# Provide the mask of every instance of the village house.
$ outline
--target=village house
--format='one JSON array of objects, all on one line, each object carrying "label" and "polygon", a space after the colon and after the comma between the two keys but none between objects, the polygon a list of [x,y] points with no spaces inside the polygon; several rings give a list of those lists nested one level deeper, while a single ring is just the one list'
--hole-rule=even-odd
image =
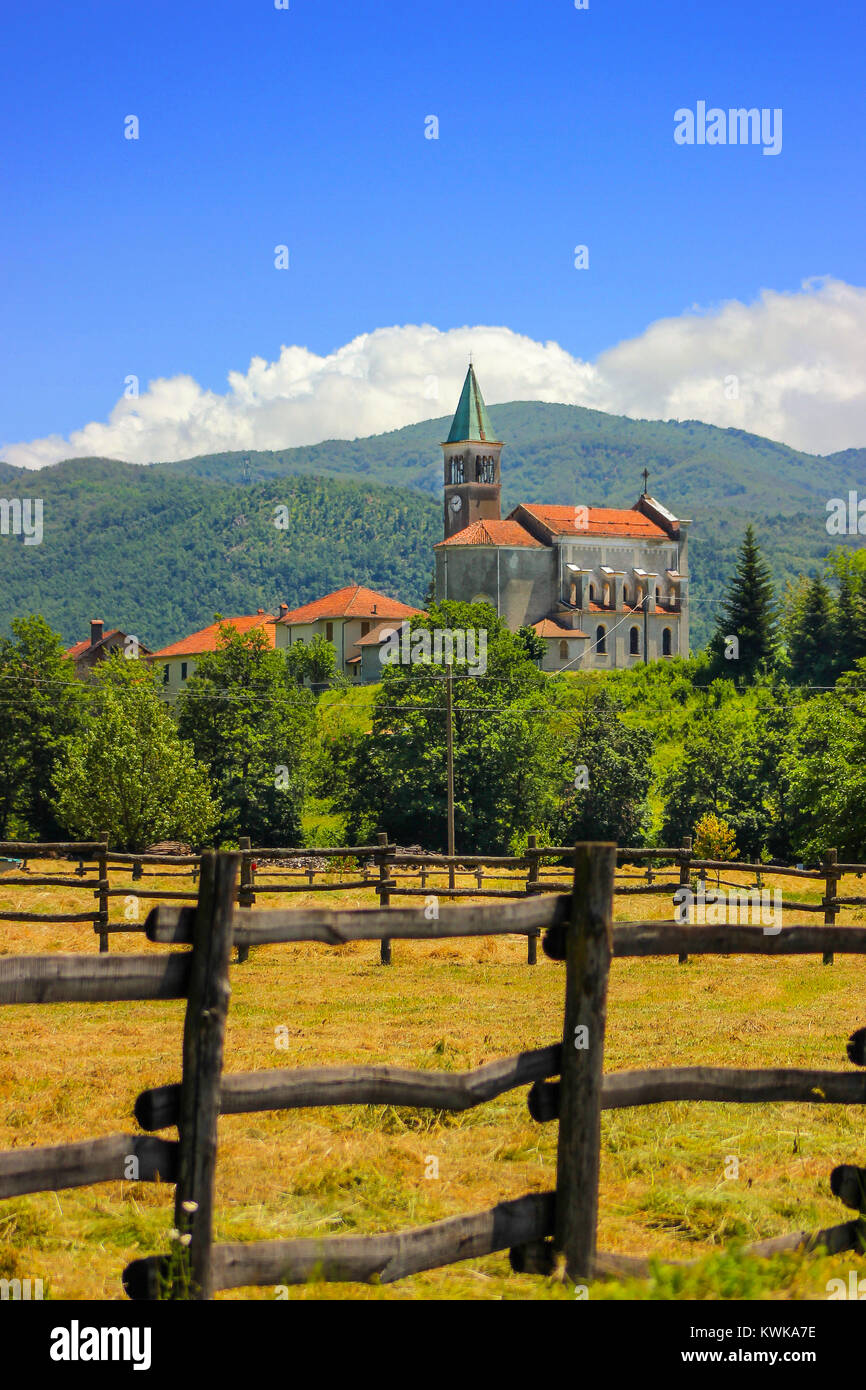
[{"label": "village house", "polygon": [[104,630],[104,623],[102,619],[90,619],[90,637],[75,644],[66,650],[65,656],[74,662],[76,676],[80,679],[86,679],[97,665],[115,653],[129,654],[130,657],[146,657],[151,654],[148,648],[141,644],[136,636],[119,629]]},{"label": "village house", "polygon": [[287,649],[300,639],[308,643],[318,634],[333,644],[337,657],[337,669],[355,683],[370,683],[381,679],[380,649],[396,626],[423,611],[360,585],[352,584],[292,610],[282,603],[275,627],[277,649]]},{"label": "village house", "polygon": [[[220,623],[214,623],[151,654],[148,658],[156,668],[161,681],[163,696],[173,702],[195,669],[198,657],[205,653],[217,651]],[[262,609],[258,609],[256,614],[227,618],[222,621],[243,634],[261,628],[270,647],[276,647],[274,631],[276,617]]]},{"label": "village house", "polygon": [[676,518],[646,491],[648,475],[644,470],[644,489],[630,510],[583,505],[520,504],[501,519],[500,442],[493,429],[471,364],[448,437],[444,444],[444,539],[436,545],[436,599],[491,603],[512,630],[531,625],[545,643],[544,670],[611,669],[689,653],[687,542],[688,521]]}]

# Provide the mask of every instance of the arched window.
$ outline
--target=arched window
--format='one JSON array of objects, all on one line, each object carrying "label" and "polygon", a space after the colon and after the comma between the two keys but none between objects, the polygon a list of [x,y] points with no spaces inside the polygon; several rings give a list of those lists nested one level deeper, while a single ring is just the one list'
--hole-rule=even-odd
[{"label": "arched window", "polygon": [[662,634],[662,654],[665,656],[670,656],[672,651],[672,635],[670,627],[664,627]]},{"label": "arched window", "polygon": [[604,626],[598,625],[596,632],[596,651],[600,654],[606,654],[606,632]]},{"label": "arched window", "polygon": [[577,600],[577,586],[576,581],[572,580],[569,587],[569,603],[576,606]]},{"label": "arched window", "polygon": [[568,641],[563,639],[559,644],[559,656],[560,660],[567,660],[568,656]]},{"label": "arched window", "polygon": [[590,601],[595,601],[595,586],[592,584],[590,584],[589,589],[589,595]]},{"label": "arched window", "polygon": [[630,630],[629,641],[629,648],[630,654],[634,655],[639,654],[639,630],[637,626],[633,626]]},{"label": "arched window", "polygon": [[454,484],[462,484],[464,480],[463,456],[452,456],[451,467],[451,482]]},{"label": "arched window", "polygon": [[606,608],[610,606],[610,584],[605,582],[603,590],[603,603]]}]

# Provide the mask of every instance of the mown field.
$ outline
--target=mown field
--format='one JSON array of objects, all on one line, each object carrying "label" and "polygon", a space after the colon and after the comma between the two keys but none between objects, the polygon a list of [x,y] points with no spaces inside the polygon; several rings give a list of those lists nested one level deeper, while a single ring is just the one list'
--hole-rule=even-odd
[{"label": "mown field", "polygon": [[[843,1221],[848,1215],[829,1190],[829,1171],[839,1162],[866,1162],[866,1115],[857,1107],[784,1104],[749,1106],[678,1103],[604,1114],[599,1248],[659,1256],[653,1279],[593,1283],[590,1298],[824,1298],[829,1278],[866,1275],[866,1258],[790,1255],[762,1262],[736,1254],[737,1243]],[[337,948],[310,945],[257,947],[246,964],[233,967],[225,1070],[383,1061],[404,1066],[460,1070],[560,1039],[564,969],[539,953],[538,966],[527,967],[525,941],[502,937],[465,944],[394,943],[394,965],[381,968],[375,942]],[[220,1121],[216,1239],[233,1240],[393,1230],[491,1206],[498,1200],[554,1187],[556,1126],[534,1124],[522,1089],[459,1116],[367,1106],[226,1117]],[[825,968],[819,958],[732,958],[616,961],[611,975],[606,1070],[682,1064],[848,1068],[844,1040],[866,1021],[862,1003],[866,961],[843,957]],[[0,1148],[50,1144],[136,1129],[131,1108],[140,1089],[179,1078],[182,1002],[11,1007],[0,1016]],[[172,1187],[119,1182],[0,1203],[0,1276],[42,1278],[50,1298],[120,1299],[122,1269],[131,1258],[163,1250],[172,1220]],[[291,1299],[560,1299],[574,1297],[568,1288],[542,1277],[513,1275],[504,1253],[379,1287],[314,1283],[289,1290]],[[11,954],[97,949],[90,926],[1,924],[0,953]],[[71,890],[5,888],[0,878],[0,908],[51,911],[85,911],[84,895]],[[617,899],[618,920],[671,916],[670,901],[660,896]],[[300,894],[267,902],[370,904],[372,892],[336,892],[334,896]],[[160,950],[132,934],[111,937],[111,951]],[[219,1297],[274,1298],[274,1289],[246,1289]],[[148,887],[178,887],[178,879],[147,876]],[[821,897],[818,883],[796,890],[804,902]],[[685,1272],[663,1264],[666,1259],[699,1261]],[[112,921],[123,918],[124,899],[112,899]],[[725,1177],[731,1156],[739,1160],[739,1178]],[[841,894],[860,892],[853,877],[841,885]],[[863,921],[859,908],[840,920]],[[32,870],[59,871],[47,860]]]}]

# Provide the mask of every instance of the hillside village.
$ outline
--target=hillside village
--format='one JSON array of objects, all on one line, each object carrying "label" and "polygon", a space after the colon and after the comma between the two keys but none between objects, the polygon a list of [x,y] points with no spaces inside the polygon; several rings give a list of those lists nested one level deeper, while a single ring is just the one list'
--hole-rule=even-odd
[{"label": "hillside village", "polygon": [[[674,517],[645,487],[630,510],[591,505],[520,504],[502,518],[501,440],[497,438],[471,363],[447,438],[442,444],[444,535],[434,548],[434,599],[489,604],[513,631],[529,627],[540,641],[542,670],[618,669],[689,653],[688,521]],[[240,634],[259,628],[270,646],[279,652],[320,637],[333,646],[336,671],[353,684],[373,684],[381,678],[383,649],[395,627],[424,612],[396,597],[353,583],[293,609],[283,601],[277,610],[224,618]],[[217,620],[154,651],[117,627],[105,632],[102,619],[91,619],[91,636],[66,650],[80,676],[86,677],[97,663],[117,650],[142,657],[159,669],[164,696],[172,702],[195,670],[198,657],[217,648],[220,626]]]}]

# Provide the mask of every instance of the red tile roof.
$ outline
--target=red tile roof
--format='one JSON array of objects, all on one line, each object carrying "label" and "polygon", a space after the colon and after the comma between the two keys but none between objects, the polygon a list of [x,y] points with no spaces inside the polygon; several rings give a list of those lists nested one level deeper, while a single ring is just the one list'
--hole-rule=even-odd
[{"label": "red tile roof", "polygon": [[361,637],[353,644],[357,647],[378,646],[388,639],[385,635],[401,630],[394,625],[394,619],[374,626],[365,636]]},{"label": "red tile roof", "polygon": [[[220,624],[215,623],[161,649],[153,654],[154,659],[188,655],[196,655],[217,650]],[[228,618],[222,621],[243,634],[259,627],[263,630],[270,646],[275,648],[275,617],[261,609],[258,614]]]},{"label": "red tile roof", "polygon": [[553,619],[545,618],[532,625],[534,631],[541,637],[547,639],[557,638],[562,639],[575,638],[588,640],[588,635],[579,629],[575,629],[563,627]]},{"label": "red tile roof", "polygon": [[444,546],[482,545],[534,547],[541,548],[541,543],[518,522],[509,518],[504,520],[477,520],[447,539],[437,543],[437,547]]},{"label": "red tile roof", "polygon": [[567,505],[521,504],[522,509],[540,521],[551,534],[588,535],[670,539],[667,532],[641,512],[633,509],[617,509],[594,507],[587,508],[588,517],[586,526],[575,525],[578,514],[576,507]]},{"label": "red tile roof", "polygon": [[371,618],[387,620],[418,615],[423,611],[360,585],[351,585],[283,614],[278,620],[282,624],[289,625],[312,622],[322,619],[345,618]]},{"label": "red tile roof", "polygon": [[103,637],[96,643],[92,645],[88,638],[75,644],[65,651],[66,658],[76,659],[90,650],[94,650],[102,645],[110,639],[119,637],[124,638],[125,634],[118,629],[113,629],[103,635]]}]

